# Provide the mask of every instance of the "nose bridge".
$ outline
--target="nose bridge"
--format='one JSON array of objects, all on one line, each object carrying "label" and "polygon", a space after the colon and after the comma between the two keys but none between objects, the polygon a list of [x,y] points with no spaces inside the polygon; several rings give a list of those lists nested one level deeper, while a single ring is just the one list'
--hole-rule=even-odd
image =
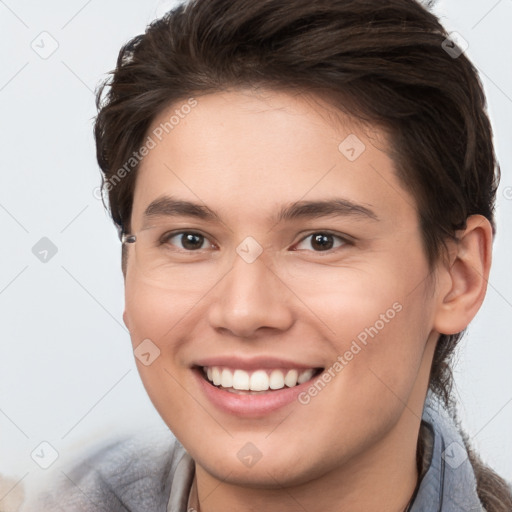
[{"label": "nose bridge", "polygon": [[294,322],[289,301],[289,292],[272,270],[269,260],[262,255],[249,258],[245,257],[244,248],[242,244],[242,251],[238,250],[231,269],[226,275],[217,289],[216,297],[210,306],[209,319],[212,326],[216,328],[224,328],[239,336],[249,336],[262,327],[285,330]]}]

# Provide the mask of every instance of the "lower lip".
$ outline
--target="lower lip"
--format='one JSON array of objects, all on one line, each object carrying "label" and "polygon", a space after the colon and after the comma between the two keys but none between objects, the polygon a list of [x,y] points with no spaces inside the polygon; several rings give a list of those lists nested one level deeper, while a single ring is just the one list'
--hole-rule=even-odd
[{"label": "lower lip", "polygon": [[202,390],[209,400],[217,407],[223,411],[233,415],[244,417],[259,417],[267,415],[288,405],[296,401],[298,395],[310,386],[311,380],[302,384],[289,388],[284,388],[280,390],[270,391],[264,394],[237,394],[218,388],[207,381],[202,375],[202,370],[194,369],[193,372]]}]

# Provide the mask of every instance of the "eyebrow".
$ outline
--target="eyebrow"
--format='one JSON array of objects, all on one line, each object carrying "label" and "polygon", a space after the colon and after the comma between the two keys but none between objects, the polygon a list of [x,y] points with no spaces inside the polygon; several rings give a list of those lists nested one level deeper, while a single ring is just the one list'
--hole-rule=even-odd
[{"label": "eyebrow", "polygon": [[149,204],[144,213],[144,217],[148,218],[160,216],[180,216],[195,217],[203,220],[207,220],[211,221],[216,220],[220,220],[218,215],[207,207],[199,204],[188,201],[175,199],[169,196],[164,196],[153,201]]},{"label": "eyebrow", "polygon": [[[299,219],[312,219],[330,216],[348,216],[379,221],[378,217],[371,209],[346,199],[336,198],[327,200],[309,201],[298,201],[284,207],[276,214],[272,216],[270,220],[276,223]],[[208,221],[221,221],[219,215],[205,205],[183,200],[176,199],[170,196],[164,196],[153,201],[149,204],[144,213],[145,218],[161,216],[180,216],[193,217]]]},{"label": "eyebrow", "polygon": [[365,206],[355,203],[346,199],[338,198],[333,199],[314,201],[299,201],[292,204],[281,209],[275,219],[277,223],[288,220],[293,220],[301,218],[313,219],[322,217],[333,216],[350,216],[364,218],[379,221],[378,216],[370,209]]}]

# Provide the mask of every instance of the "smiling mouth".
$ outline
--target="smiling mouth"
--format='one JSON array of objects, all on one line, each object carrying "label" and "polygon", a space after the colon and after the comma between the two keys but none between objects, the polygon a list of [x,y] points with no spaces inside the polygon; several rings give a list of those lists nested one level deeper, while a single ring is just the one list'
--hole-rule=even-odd
[{"label": "smiling mouth", "polygon": [[323,368],[293,369],[260,369],[250,372],[240,369],[234,369],[218,366],[212,366],[210,367],[199,367],[200,372],[204,379],[213,386],[231,393],[238,394],[263,394],[297,386],[305,383],[317,377],[323,370]]}]

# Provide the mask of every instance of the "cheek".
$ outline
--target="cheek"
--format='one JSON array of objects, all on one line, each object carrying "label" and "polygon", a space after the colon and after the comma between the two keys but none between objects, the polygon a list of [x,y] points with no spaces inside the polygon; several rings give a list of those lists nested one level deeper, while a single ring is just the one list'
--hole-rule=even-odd
[{"label": "cheek", "polygon": [[[331,283],[331,292],[327,294],[317,292],[308,294],[308,304],[328,330],[324,329],[332,347],[332,359],[341,362],[343,377],[340,382],[354,390],[353,396],[369,395],[381,396],[388,393],[386,385],[399,396],[406,398],[413,386],[419,370],[426,341],[431,331],[433,304],[426,291],[423,283],[418,286],[418,277],[424,269],[391,273],[388,268],[386,272],[352,276],[347,272],[345,278]],[[312,322],[321,325],[312,316]]]},{"label": "cheek", "polygon": [[[125,312],[126,322],[129,327],[130,335],[139,374],[149,397],[155,407],[167,424],[172,427],[172,418],[183,418],[191,404],[183,399],[183,383],[187,369],[176,363],[176,352],[179,348],[174,340],[179,339],[175,334],[181,325],[180,321],[186,314],[189,308],[174,299],[169,293],[146,284],[142,280],[133,279],[128,274],[125,285]],[[171,416],[168,411],[173,411]],[[144,355],[149,353],[149,357]]]},{"label": "cheek", "polygon": [[173,338],[172,332],[180,328],[180,325],[194,309],[198,301],[198,295],[185,286],[180,286],[178,291],[167,290],[148,282],[134,273],[128,273],[125,283],[125,319],[128,325],[132,340],[134,345],[147,338],[151,339],[163,351],[167,350],[169,342]]},{"label": "cheek", "polygon": [[[331,369],[334,378],[318,394],[313,388],[307,399],[322,420],[317,427],[325,438],[335,438],[339,430],[346,433],[345,440],[356,446],[378,438],[397,422],[413,394],[422,363],[425,345],[429,332],[428,313],[425,315],[424,298],[421,291],[407,295],[391,293],[375,293],[365,296],[354,295],[348,299],[337,298],[336,306],[323,310],[324,316],[329,315],[331,327],[335,333],[330,336],[333,358]],[[333,452],[344,449],[340,440],[329,447]],[[326,452],[325,457],[330,458],[330,454]]]}]

